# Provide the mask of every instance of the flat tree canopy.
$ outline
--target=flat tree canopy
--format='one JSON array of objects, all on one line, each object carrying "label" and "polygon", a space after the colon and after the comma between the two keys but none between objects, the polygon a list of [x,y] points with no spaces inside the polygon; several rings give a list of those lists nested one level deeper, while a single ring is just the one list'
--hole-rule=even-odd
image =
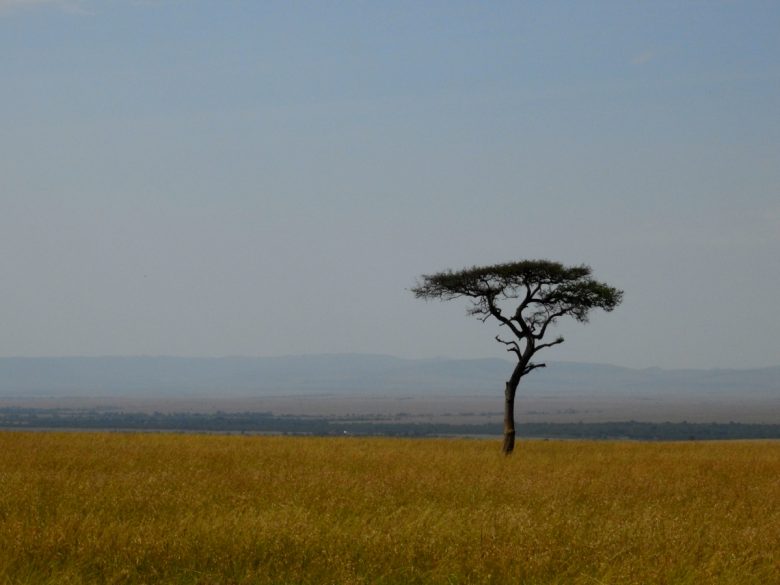
[{"label": "flat tree canopy", "polygon": [[561,317],[572,317],[580,322],[587,322],[591,309],[613,310],[622,300],[622,291],[593,279],[591,267],[584,265],[566,267],[560,263],[546,260],[525,260],[515,262],[423,275],[412,291],[417,298],[447,300],[465,297],[472,301],[468,312],[484,321],[493,318],[512,335],[508,340],[498,335],[496,339],[516,355],[518,361],[505,388],[504,453],[511,453],[514,446],[514,399],[520,379],[536,368],[545,367],[545,363],[534,363],[530,360],[540,350],[562,343],[564,339],[560,337],[548,342],[542,342],[550,327]]}]

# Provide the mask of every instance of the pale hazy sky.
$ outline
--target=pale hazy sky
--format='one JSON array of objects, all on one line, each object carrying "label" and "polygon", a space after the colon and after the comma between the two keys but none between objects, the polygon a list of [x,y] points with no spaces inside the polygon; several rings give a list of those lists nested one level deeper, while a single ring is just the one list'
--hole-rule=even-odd
[{"label": "pale hazy sky", "polygon": [[271,355],[330,352],[370,352],[412,357],[505,357],[494,327],[465,316],[465,302],[423,303],[408,292],[420,273],[531,257],[591,264],[597,277],[625,290],[625,303],[611,314],[596,314],[589,325],[563,325],[566,343],[548,351],[547,359],[604,362],[637,367],[751,367],[780,364],[780,2],[317,2],[0,0],[0,356],[81,355]]}]

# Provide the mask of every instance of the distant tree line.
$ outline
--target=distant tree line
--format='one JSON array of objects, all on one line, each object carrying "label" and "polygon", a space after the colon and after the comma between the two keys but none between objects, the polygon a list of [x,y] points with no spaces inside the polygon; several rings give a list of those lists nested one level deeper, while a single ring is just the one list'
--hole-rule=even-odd
[{"label": "distant tree line", "polygon": [[[266,412],[169,413],[109,412],[97,410],[61,409],[0,408],[0,429],[52,429],[255,433],[264,433],[331,436],[337,435],[426,437],[445,436],[501,436],[503,426],[497,423],[461,424],[377,420],[372,422],[364,417],[281,416]],[[632,421],[621,422],[585,423],[524,423],[518,428],[521,436],[531,438],[665,440],[780,439],[780,424],[714,423],[669,422],[661,423]]]}]

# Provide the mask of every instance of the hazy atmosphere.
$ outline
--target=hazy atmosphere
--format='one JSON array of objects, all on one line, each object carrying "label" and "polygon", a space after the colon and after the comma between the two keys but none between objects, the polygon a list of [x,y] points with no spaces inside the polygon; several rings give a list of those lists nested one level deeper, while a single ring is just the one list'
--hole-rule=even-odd
[{"label": "hazy atmosphere", "polygon": [[420,274],[531,257],[592,265],[596,277],[626,291],[624,303],[611,314],[595,314],[590,325],[563,324],[566,343],[549,351],[548,359],[673,368],[743,368],[779,365],[780,316],[780,3],[675,3],[343,3],[0,0],[0,356],[148,355],[205,356],[365,352],[410,357],[507,357],[493,338],[497,329],[465,315],[465,302],[424,303],[408,292]]}]

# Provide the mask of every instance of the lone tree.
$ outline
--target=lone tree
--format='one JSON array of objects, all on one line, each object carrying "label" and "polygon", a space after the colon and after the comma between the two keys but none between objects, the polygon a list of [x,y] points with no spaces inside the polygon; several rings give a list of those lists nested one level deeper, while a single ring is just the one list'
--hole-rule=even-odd
[{"label": "lone tree", "polygon": [[621,302],[623,292],[591,278],[592,269],[586,265],[566,267],[559,263],[545,260],[527,260],[517,262],[470,268],[455,272],[451,270],[423,276],[411,290],[417,298],[447,300],[465,297],[472,301],[468,313],[486,321],[492,317],[514,337],[507,340],[498,335],[494,338],[517,356],[517,363],[505,387],[504,426],[503,453],[508,455],[514,450],[515,438],[514,401],[520,379],[535,369],[545,367],[545,363],[535,363],[531,361],[538,351],[564,342],[563,336],[542,344],[549,327],[561,317],[570,316],[581,322],[587,322],[591,309],[598,308],[610,312]]}]

